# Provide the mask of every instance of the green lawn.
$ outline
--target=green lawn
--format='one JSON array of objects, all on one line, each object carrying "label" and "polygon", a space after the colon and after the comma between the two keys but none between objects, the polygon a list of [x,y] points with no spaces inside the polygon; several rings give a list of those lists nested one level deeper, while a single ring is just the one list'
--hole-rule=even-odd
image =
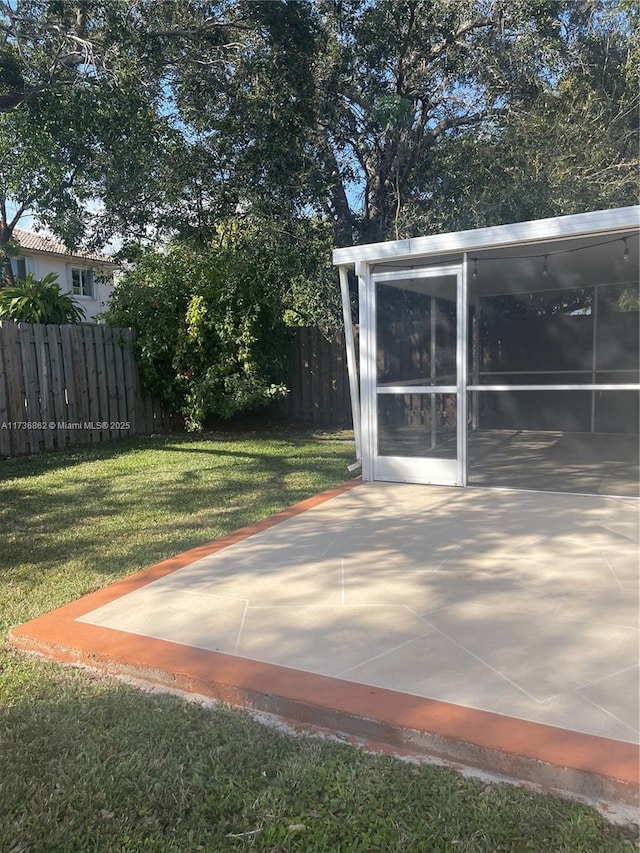
[{"label": "green lawn", "polygon": [[[173,697],[150,694],[79,671],[20,656],[5,646],[0,659],[0,853],[48,851],[328,851],[416,851],[528,851],[564,853],[612,853],[636,849],[636,830],[609,826],[595,811],[560,800],[530,795],[512,786],[487,785],[444,770],[407,765],[315,739],[290,738],[256,723],[245,714],[222,708],[212,711]],[[353,460],[353,447],[338,440],[246,435],[199,442],[170,439],[148,439],[0,462],[0,611],[4,638],[11,627],[111,581],[262,517],[347,478],[346,465]]]}]

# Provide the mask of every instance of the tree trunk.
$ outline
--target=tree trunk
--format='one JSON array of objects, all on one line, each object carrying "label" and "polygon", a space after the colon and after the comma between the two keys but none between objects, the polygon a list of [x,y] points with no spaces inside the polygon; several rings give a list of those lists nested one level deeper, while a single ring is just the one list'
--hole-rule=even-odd
[{"label": "tree trunk", "polygon": [[0,226],[0,261],[2,264],[2,275],[0,278],[0,287],[4,286],[15,287],[15,280],[11,263],[11,259],[7,252],[6,247],[10,240],[13,234],[13,229],[5,223]]}]

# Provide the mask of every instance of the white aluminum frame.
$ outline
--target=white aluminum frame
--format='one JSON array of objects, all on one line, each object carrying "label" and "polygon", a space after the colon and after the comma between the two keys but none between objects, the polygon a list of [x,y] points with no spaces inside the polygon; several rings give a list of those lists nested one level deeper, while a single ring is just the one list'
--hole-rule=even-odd
[{"label": "white aluminum frame", "polygon": [[360,402],[357,373],[357,365],[355,353],[355,346],[348,279],[348,269],[343,266],[339,268],[344,327],[345,344],[350,391],[350,395],[355,442],[356,457],[357,463],[362,461],[361,447]]},{"label": "white aluminum frame", "polygon": [[[369,269],[361,279],[360,298],[361,311],[360,350],[362,402],[362,423],[363,479],[466,486],[466,434],[467,408],[465,387],[467,379],[467,341],[466,328],[467,322],[465,262],[461,263],[424,267],[410,270],[370,273]],[[383,386],[377,384],[375,365],[377,360],[376,321],[376,303],[375,292],[377,283],[422,278],[441,278],[445,276],[454,277],[456,282],[456,383],[448,385],[402,383]],[[412,394],[429,394],[432,398],[440,394],[455,394],[457,402],[456,456],[454,460],[423,457],[378,456],[377,395]]]},{"label": "white aluminum frame", "polygon": [[371,319],[373,312],[371,289],[371,272],[368,264],[358,263],[355,268],[358,281],[359,316],[359,335],[360,397],[361,411],[360,424],[361,434],[360,441],[362,460],[362,478],[366,481],[373,481],[373,460],[371,436],[372,432],[371,395],[369,390],[376,377],[371,368],[374,364],[372,354],[372,336],[376,331],[371,326]]},{"label": "white aluminum frame", "polygon": [[489,392],[504,391],[627,391],[640,390],[640,384],[633,383],[625,384],[602,384],[584,383],[584,384],[530,385],[467,385],[467,391]]}]

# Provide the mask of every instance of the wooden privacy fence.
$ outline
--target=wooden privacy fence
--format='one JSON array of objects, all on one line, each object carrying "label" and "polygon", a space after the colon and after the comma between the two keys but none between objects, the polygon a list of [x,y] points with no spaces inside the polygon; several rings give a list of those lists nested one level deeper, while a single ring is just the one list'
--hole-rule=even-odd
[{"label": "wooden privacy fence", "polygon": [[114,440],[121,437],[164,431],[170,428],[170,417],[156,401],[142,395],[133,352],[134,330],[87,324],[73,325],[38,325],[0,321],[0,456],[34,453],[49,449]]},{"label": "wooden privacy fence", "polygon": [[289,395],[277,405],[276,411],[279,416],[299,423],[323,427],[352,427],[352,416],[344,337],[343,331],[338,331],[329,341],[317,328],[301,328],[296,330],[292,343],[289,368]]},{"label": "wooden privacy fence", "polygon": [[[122,437],[170,431],[175,424],[170,414],[162,409],[158,401],[143,395],[133,354],[134,330],[88,324],[70,325],[37,325],[0,321],[0,456],[13,456],[78,445],[109,441]],[[274,414],[289,421],[320,427],[351,427],[352,418],[343,334],[338,332],[328,341],[318,329],[302,328],[296,331],[291,346],[287,397],[274,406]]]}]

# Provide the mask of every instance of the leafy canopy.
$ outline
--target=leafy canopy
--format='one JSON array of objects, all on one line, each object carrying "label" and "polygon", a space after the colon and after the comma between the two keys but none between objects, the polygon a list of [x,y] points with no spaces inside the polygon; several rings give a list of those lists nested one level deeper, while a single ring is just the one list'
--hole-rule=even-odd
[{"label": "leafy canopy", "polygon": [[162,99],[161,75],[149,76],[150,64],[144,70],[131,40],[135,31],[135,14],[126,24],[129,4],[116,0],[105,2],[51,2],[47,0],[0,1],[0,243],[7,280],[12,280],[6,247],[19,220],[28,213],[62,239],[70,249],[83,244],[97,248],[121,232],[142,236],[153,217],[151,198],[159,199],[160,169],[170,165],[158,153],[167,150],[175,135],[160,107]]}]

